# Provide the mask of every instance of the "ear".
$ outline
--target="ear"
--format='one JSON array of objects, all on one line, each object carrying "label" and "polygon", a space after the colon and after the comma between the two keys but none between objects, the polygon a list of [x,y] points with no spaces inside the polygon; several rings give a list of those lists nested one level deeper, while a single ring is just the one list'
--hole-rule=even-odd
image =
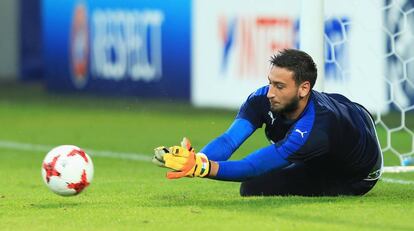
[{"label": "ear", "polygon": [[310,82],[308,81],[304,81],[304,82],[300,84],[299,89],[299,97],[302,98],[306,97],[310,92],[311,88],[310,86]]}]

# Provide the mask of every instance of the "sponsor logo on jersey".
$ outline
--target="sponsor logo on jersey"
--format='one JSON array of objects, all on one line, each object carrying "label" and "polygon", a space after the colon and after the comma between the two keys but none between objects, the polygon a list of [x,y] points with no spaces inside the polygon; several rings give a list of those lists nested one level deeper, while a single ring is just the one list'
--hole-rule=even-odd
[{"label": "sponsor logo on jersey", "polygon": [[302,136],[300,137],[304,138],[304,134],[308,133],[306,132],[308,131],[302,131],[298,129],[295,129],[295,132],[297,132]]},{"label": "sponsor logo on jersey", "polygon": [[271,120],[271,124],[272,126],[275,120],[276,119],[271,111],[269,111],[268,114],[270,116]]}]

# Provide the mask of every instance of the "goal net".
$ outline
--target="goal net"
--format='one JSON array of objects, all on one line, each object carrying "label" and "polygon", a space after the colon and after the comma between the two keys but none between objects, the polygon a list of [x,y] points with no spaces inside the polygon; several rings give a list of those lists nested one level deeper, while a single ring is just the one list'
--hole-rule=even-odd
[{"label": "goal net", "polygon": [[[383,32],[385,36],[386,48],[384,56],[382,58],[386,60],[384,81],[386,82],[389,99],[387,103],[390,109],[389,114],[384,114],[377,112],[376,124],[385,131],[382,140],[383,153],[390,155],[397,156],[397,164],[404,167],[388,167],[384,170],[392,172],[407,171],[414,171],[413,161],[414,145],[414,136],[412,123],[414,122],[414,50],[412,46],[414,39],[414,0],[386,0],[380,9],[383,16]],[[389,161],[391,165],[393,161]]]},{"label": "goal net", "polygon": [[414,6],[414,0],[370,0],[360,1],[356,0],[346,1],[324,0],[324,7],[324,50],[324,68],[323,90],[327,92],[339,92],[360,103],[369,109],[375,118],[379,139],[384,156],[384,172],[399,172],[414,171],[413,161],[414,151]]}]

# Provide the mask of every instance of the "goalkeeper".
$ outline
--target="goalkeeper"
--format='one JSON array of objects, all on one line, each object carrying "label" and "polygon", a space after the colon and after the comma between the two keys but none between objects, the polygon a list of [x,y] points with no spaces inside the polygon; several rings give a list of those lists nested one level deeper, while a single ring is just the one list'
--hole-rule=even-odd
[{"label": "goalkeeper", "polygon": [[[197,153],[193,149],[187,139],[183,140],[182,145],[168,148],[162,147],[156,148],[153,163],[173,169],[166,176],[171,179],[186,177],[205,177],[218,180],[242,182],[239,193],[243,196],[299,195],[307,196],[363,195],[373,188],[380,177],[382,168],[382,156],[373,121],[368,111],[359,104],[352,102],[342,95],[322,93],[312,90],[317,76],[317,69],[311,57],[302,51],[287,48],[271,58],[271,68],[268,76],[269,84],[253,92],[242,105],[232,125],[220,136],[213,140]],[[271,144],[255,151],[240,160],[228,160],[241,144],[254,132],[265,124],[265,135]]]}]

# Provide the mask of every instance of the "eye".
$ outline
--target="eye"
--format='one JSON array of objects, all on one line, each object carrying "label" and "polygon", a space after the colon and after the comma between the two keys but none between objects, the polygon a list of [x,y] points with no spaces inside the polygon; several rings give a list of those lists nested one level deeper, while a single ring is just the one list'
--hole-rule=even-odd
[{"label": "eye", "polygon": [[284,85],[282,84],[276,84],[276,88],[279,89],[283,89],[284,87]]}]

